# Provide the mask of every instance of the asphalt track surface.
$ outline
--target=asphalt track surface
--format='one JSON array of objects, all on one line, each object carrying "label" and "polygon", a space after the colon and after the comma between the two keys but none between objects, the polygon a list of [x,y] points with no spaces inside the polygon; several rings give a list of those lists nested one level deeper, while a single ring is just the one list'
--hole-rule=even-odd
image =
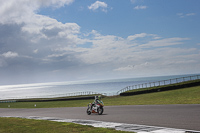
[{"label": "asphalt track surface", "polygon": [[109,122],[116,122],[121,123],[136,124],[154,126],[183,129],[194,130],[200,131],[200,105],[125,105],[123,106],[105,106],[103,115],[99,115],[95,114],[87,115],[86,112],[87,107],[77,107],[55,108],[43,108],[23,109],[1,108],[0,109],[0,116],[23,116],[21,117],[31,116],[52,117],[68,119],[78,119],[93,120]]}]

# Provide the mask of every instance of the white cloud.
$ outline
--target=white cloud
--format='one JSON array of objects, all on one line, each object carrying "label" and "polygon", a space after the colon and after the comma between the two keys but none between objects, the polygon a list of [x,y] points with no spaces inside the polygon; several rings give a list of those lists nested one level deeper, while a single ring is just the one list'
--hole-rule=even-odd
[{"label": "white cloud", "polygon": [[136,3],[137,0],[130,0],[132,4],[133,3]]},{"label": "white cloud", "polygon": [[31,21],[25,21],[25,25],[22,27],[22,31],[27,32],[31,34],[34,34],[39,36],[36,38],[44,38],[49,39],[53,37],[66,37],[70,38],[70,34],[71,36],[78,33],[79,33],[80,27],[75,23],[67,23],[63,24],[63,23],[57,21],[57,20],[50,18],[46,16],[41,15],[33,14],[30,20]]},{"label": "white cloud", "polygon": [[18,57],[18,53],[9,51],[8,52],[1,54],[6,58],[13,58]]},{"label": "white cloud", "polygon": [[39,36],[35,38],[46,38],[48,39],[53,36],[59,37],[63,37],[63,36],[67,37],[68,34],[75,34],[79,32],[79,28],[80,28],[77,24],[73,23],[64,23],[66,24],[61,23],[54,19],[50,18],[46,16],[36,14],[36,11],[43,6],[49,6],[60,7],[62,6],[71,4],[74,0],[33,0],[35,1],[29,0],[17,0],[19,1],[12,0],[9,0],[5,1],[1,1],[0,4],[0,17],[1,15],[0,23],[5,24],[10,24],[8,23],[17,24],[23,24],[22,31],[24,31],[28,32],[32,34],[36,34]]},{"label": "white cloud", "polygon": [[1,15],[0,23],[3,24],[18,24],[22,26],[21,28],[23,32],[27,32],[27,33],[31,34],[32,37],[31,42],[37,43],[40,39],[49,39],[47,40],[59,38],[64,38],[69,40],[68,42],[74,43],[73,42],[73,40],[78,40],[77,38],[77,34],[78,34],[80,30],[80,26],[75,23],[68,23],[62,24],[64,23],[59,22],[55,19],[42,15],[35,14],[40,7],[47,6],[60,7],[62,6],[71,4],[74,0],[34,0],[36,1],[28,0],[18,0],[17,2],[14,0],[9,0],[7,1],[1,1],[0,4],[0,17]]},{"label": "white cloud", "polygon": [[16,0],[7,0],[5,1],[0,1],[0,17],[1,15],[0,23],[4,23],[2,24],[9,23],[17,23],[19,24],[25,22],[31,21],[33,19],[31,19],[35,14],[40,7],[45,7],[49,6],[60,7],[62,6],[71,4],[74,0]]},{"label": "white cloud", "polygon": [[134,40],[138,40],[136,39],[141,38],[150,37],[151,39],[155,39],[156,40],[162,38],[157,35],[155,34],[139,33],[139,34],[131,35],[127,37],[127,40],[131,41]]},{"label": "white cloud", "polygon": [[194,13],[188,13],[184,16],[193,16],[197,14]]},{"label": "white cloud", "polygon": [[92,4],[89,6],[88,5],[88,9],[95,11],[96,10],[100,8],[101,8],[102,11],[107,12],[107,8],[108,6],[105,2],[97,1],[96,2]]},{"label": "white cloud", "polygon": [[146,9],[148,7],[146,6],[141,6],[143,5],[134,7],[135,10]]},{"label": "white cloud", "polygon": [[140,45],[140,47],[146,48],[157,47],[162,47],[176,45],[184,43],[181,41],[190,40],[189,38],[181,38],[175,37],[177,38],[167,38],[158,40],[150,41],[148,43]]},{"label": "white cloud", "polygon": [[33,50],[33,53],[37,54],[38,53],[38,49],[34,49],[36,50]]},{"label": "white cloud", "polygon": [[177,13],[177,17],[178,16],[181,18],[183,18],[191,16],[195,16],[197,14],[193,13],[185,13],[187,14],[181,13]]},{"label": "white cloud", "polygon": [[128,37],[127,39],[130,40],[134,40],[138,38],[142,38],[148,35],[146,34],[148,33],[139,33],[141,34],[137,34],[129,36]]},{"label": "white cloud", "polygon": [[146,62],[141,64],[135,65],[130,65],[123,67],[119,67],[121,68],[114,69],[114,71],[131,71],[135,69],[144,69],[144,67],[146,67],[150,66],[150,63],[148,62]]},{"label": "white cloud", "polygon": [[116,71],[130,71],[134,69],[135,65],[127,65],[129,66],[121,67],[113,70]]},{"label": "white cloud", "polygon": [[[165,75],[174,74],[178,74],[182,72],[188,72],[192,68],[196,70],[198,69],[197,66],[200,66],[200,62],[198,60],[200,53],[197,52],[197,49],[175,48],[170,47],[167,47],[163,48],[157,48],[150,50],[147,49],[139,52],[133,52],[133,58],[136,58],[131,61],[124,63],[113,69],[114,72],[121,73],[128,75],[139,75],[143,74],[144,76],[147,75],[152,75],[167,74]],[[191,64],[196,64],[192,67]]]},{"label": "white cloud", "polygon": [[[76,47],[72,47],[70,46],[61,48],[57,48],[57,51],[72,51],[76,53],[76,58],[80,59],[81,60],[85,63],[90,64],[107,63],[111,62],[114,64],[126,64],[129,62],[136,62],[137,64],[141,64],[143,63],[139,61],[143,61],[147,62],[149,58],[150,59],[164,58],[163,54],[159,51],[163,50],[160,48],[165,48],[169,47],[173,45],[184,44],[182,43],[190,38],[168,38],[160,39],[157,35],[144,33],[137,34],[126,37],[128,38],[123,38],[116,36],[110,35],[104,36],[100,34],[95,31],[92,32],[98,36],[94,36],[85,40],[85,44],[90,43],[92,43],[90,47],[87,47],[81,48],[77,46]],[[136,45],[132,40],[136,40],[143,37],[142,42],[147,42],[142,44],[141,43],[141,41],[137,41]],[[153,50],[149,50],[146,48],[153,48]],[[168,57],[171,56],[170,54]],[[157,40],[154,39],[156,38]]]}]

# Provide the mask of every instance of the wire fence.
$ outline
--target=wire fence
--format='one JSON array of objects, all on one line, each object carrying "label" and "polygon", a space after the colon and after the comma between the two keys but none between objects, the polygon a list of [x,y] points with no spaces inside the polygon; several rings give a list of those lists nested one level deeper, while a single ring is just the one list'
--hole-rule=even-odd
[{"label": "wire fence", "polygon": [[191,76],[176,78],[165,80],[158,81],[154,82],[145,83],[129,86],[128,86],[118,91],[117,93],[119,96],[119,94],[130,90],[144,88],[155,87],[167,85],[179,83],[186,81],[190,81],[200,79],[200,75],[193,75],[195,76]]}]

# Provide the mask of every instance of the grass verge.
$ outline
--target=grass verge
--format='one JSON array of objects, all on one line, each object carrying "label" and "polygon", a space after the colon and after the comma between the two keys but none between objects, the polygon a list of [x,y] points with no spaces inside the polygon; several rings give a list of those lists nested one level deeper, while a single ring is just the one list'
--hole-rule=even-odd
[{"label": "grass verge", "polygon": [[34,120],[30,119],[14,118],[0,118],[0,123],[1,127],[0,129],[0,133],[40,133],[95,133],[93,132],[102,133],[126,133],[123,131],[117,131],[113,129],[101,128],[97,128],[90,126],[86,126],[72,123],[60,122],[56,122],[44,120]]},{"label": "grass verge", "polygon": [[[102,99],[104,103],[105,106],[120,105],[153,105],[160,104],[200,104],[200,86],[194,86],[196,87],[191,87],[175,90],[174,90],[159,92],[144,94],[132,96],[121,96],[105,97]],[[87,100],[77,100],[61,101],[41,102],[25,102],[5,103],[0,103],[0,108],[9,108],[7,107],[14,108],[46,108],[65,107],[86,107],[88,103],[94,102],[92,101],[94,100],[91,99]]]}]

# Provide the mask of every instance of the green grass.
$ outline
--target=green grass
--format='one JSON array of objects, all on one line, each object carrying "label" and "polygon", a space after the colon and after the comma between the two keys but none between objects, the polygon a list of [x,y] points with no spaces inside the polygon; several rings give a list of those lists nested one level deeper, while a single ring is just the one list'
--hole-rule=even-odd
[{"label": "green grass", "polygon": [[72,123],[60,122],[56,122],[44,120],[34,120],[30,119],[14,118],[0,118],[0,133],[106,133],[126,133],[123,131],[117,131],[113,129],[101,128],[97,128],[90,126],[85,126],[77,124]]},{"label": "green grass", "polygon": [[[197,87],[192,87],[175,90],[159,92],[138,95],[132,96],[120,96],[106,97],[102,99],[104,103],[105,106],[120,105],[140,105],[159,104],[200,104],[200,86],[195,86]],[[71,100],[69,101],[62,101],[42,102],[26,102],[6,103],[0,103],[0,108],[8,108],[8,104],[12,108],[46,108],[65,107],[86,107],[88,103],[90,103],[94,101],[92,100]],[[34,107],[35,103],[38,106]]]}]

